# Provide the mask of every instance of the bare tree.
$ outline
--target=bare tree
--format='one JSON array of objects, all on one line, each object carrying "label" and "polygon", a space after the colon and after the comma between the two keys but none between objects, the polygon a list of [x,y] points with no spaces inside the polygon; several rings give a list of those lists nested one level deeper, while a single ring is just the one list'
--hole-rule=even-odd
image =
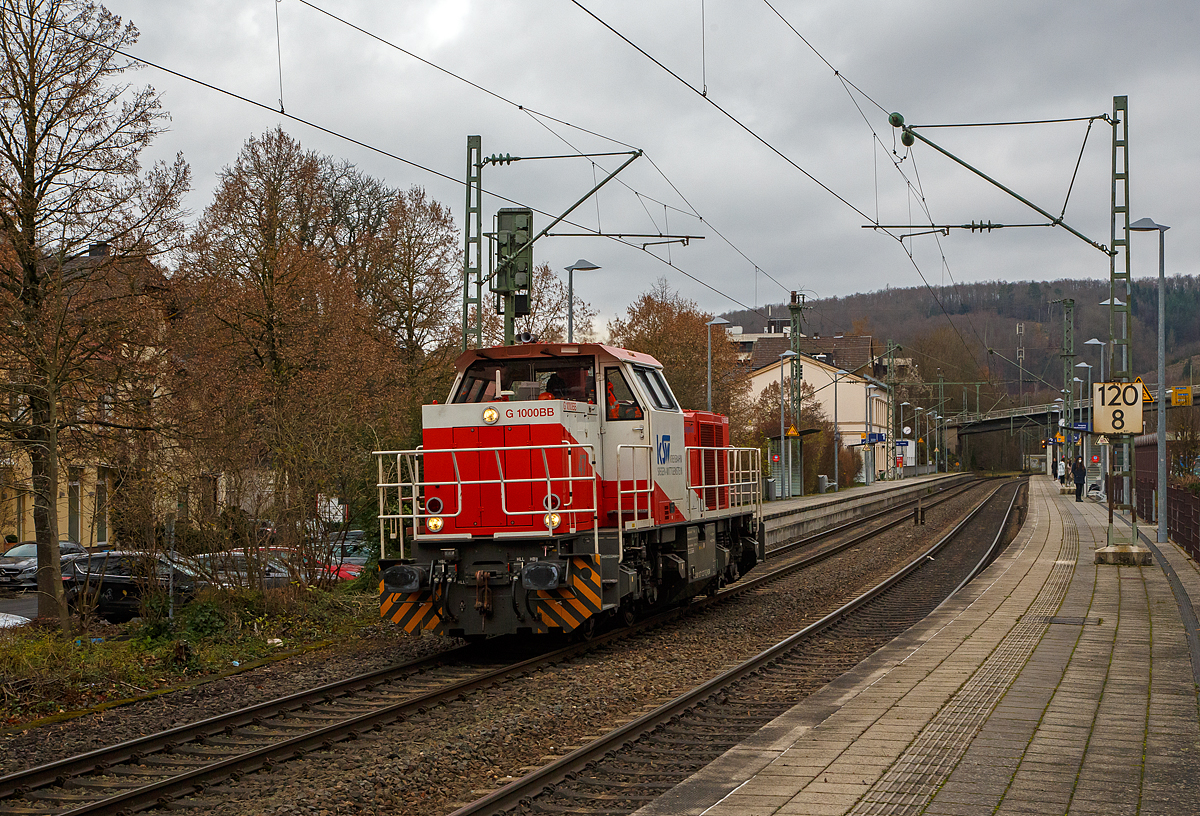
[{"label": "bare tree", "polygon": [[[0,285],[4,327],[0,337],[11,403],[18,408],[2,426],[30,463],[39,559],[39,615],[58,615],[65,629],[69,624],[60,578],[57,511],[60,430],[74,418],[64,396],[85,394],[97,360],[123,338],[122,316],[140,311],[131,301],[144,296],[138,278],[145,266],[128,262],[163,248],[180,234],[179,202],[188,185],[188,168],[180,156],[172,166],[158,165],[143,173],[138,157],[165,126],[167,116],[152,88],[135,89],[118,79],[130,66],[115,52],[136,42],[138,31],[102,7],[80,0],[0,0]],[[80,251],[91,245],[110,247],[113,253],[92,261],[79,262]]]}]

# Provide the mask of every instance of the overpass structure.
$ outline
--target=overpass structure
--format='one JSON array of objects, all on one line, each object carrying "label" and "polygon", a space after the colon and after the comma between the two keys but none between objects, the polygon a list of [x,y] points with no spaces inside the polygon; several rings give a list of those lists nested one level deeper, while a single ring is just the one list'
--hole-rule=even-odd
[{"label": "overpass structure", "polygon": [[[1004,430],[1012,433],[1038,428],[1057,429],[1059,419],[1064,410],[1062,403],[1050,403],[982,412],[961,412],[955,415],[946,417],[946,428],[954,431],[958,437]],[[1085,421],[1090,414],[1091,399],[1076,400],[1074,404],[1077,421]],[[1153,402],[1145,404],[1146,411],[1154,411],[1157,406],[1157,391],[1150,390]],[[1200,393],[1200,386],[1190,386],[1194,405]],[[1168,409],[1186,406],[1172,406],[1168,400]]]}]

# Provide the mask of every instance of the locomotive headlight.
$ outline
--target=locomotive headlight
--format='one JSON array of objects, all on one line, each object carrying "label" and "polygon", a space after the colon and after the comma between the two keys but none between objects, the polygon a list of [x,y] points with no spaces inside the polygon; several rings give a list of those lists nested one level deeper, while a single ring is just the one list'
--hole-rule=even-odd
[{"label": "locomotive headlight", "polygon": [[500,413],[495,407],[489,406],[482,413],[482,419],[485,424],[490,425],[495,424],[500,417]]},{"label": "locomotive headlight", "polygon": [[437,533],[443,528],[444,522],[441,517],[434,516],[426,519],[426,526],[430,533]]},{"label": "locomotive headlight", "polygon": [[544,524],[550,529],[555,529],[561,524],[561,517],[559,513],[552,512],[544,515]]}]

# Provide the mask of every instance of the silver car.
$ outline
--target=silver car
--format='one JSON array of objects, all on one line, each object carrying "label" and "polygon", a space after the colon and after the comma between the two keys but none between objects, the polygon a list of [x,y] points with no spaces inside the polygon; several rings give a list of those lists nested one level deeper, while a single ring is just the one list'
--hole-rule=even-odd
[{"label": "silver car", "polygon": [[[29,589],[36,588],[38,563],[36,542],[26,541],[11,547],[0,556],[0,588],[17,589]],[[59,541],[61,560],[65,563],[71,559],[89,554],[85,548],[71,541]]]}]

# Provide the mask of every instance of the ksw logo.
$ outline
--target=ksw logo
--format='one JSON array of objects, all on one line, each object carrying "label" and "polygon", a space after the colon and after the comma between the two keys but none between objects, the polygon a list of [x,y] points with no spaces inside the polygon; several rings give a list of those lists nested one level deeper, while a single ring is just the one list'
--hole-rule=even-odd
[{"label": "ksw logo", "polygon": [[662,465],[667,464],[670,459],[670,435],[663,435],[660,437],[656,437],[657,441],[657,464]]}]

